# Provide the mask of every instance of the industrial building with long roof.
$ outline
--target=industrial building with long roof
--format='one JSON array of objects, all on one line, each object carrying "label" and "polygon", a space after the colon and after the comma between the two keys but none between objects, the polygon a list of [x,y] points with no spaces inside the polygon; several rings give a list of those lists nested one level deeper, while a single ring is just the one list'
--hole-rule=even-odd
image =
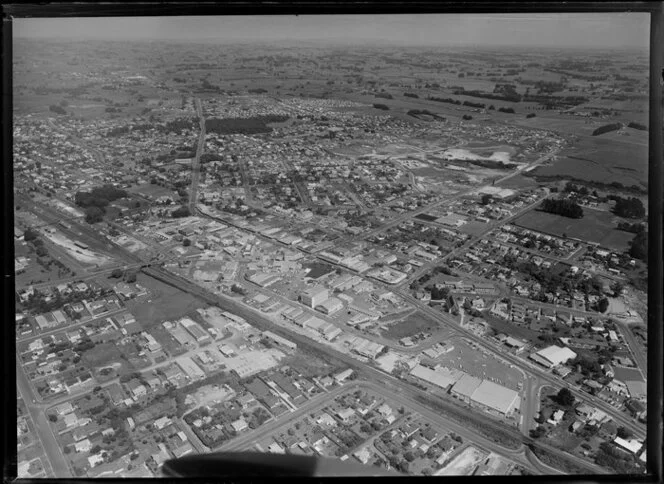
[{"label": "industrial building with long roof", "polygon": [[573,359],[578,355],[573,351],[566,347],[561,347],[553,345],[531,354],[530,358],[540,364],[548,368],[551,368],[562,364],[571,359]]}]

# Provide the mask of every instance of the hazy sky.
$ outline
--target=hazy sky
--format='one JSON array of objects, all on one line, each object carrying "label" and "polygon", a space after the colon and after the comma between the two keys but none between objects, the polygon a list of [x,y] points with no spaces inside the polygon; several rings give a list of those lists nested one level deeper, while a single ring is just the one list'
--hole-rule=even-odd
[{"label": "hazy sky", "polygon": [[644,13],[595,13],[589,14],[461,14],[339,15],[191,17],[139,17],[14,19],[14,37],[26,38],[148,40],[152,39],[242,41],[254,40],[265,41],[320,41],[385,43],[407,45],[455,45],[459,44],[570,47],[645,48],[649,43],[649,15]]}]

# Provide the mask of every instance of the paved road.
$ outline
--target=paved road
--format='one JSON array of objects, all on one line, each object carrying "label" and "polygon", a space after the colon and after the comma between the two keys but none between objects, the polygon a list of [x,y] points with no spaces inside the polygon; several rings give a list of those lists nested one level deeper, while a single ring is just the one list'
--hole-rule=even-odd
[{"label": "paved road", "polygon": [[329,392],[324,392],[313,397],[296,410],[281,416],[263,425],[256,429],[238,437],[217,447],[212,451],[250,450],[256,442],[274,433],[277,429],[286,427],[295,421],[303,417],[314,410],[345,392],[353,391],[359,388],[366,386],[364,383],[359,382],[348,385],[343,385]]},{"label": "paved road", "polygon": [[120,309],[111,311],[100,316],[90,319],[82,320],[76,323],[55,328],[49,331],[46,331],[20,338],[17,338],[17,343],[28,343],[41,338],[65,331],[70,331],[83,325],[92,323],[96,321],[108,318],[126,311],[128,310],[124,307],[120,308]]},{"label": "paved road", "polygon": [[198,197],[198,186],[200,178],[200,157],[204,151],[206,131],[205,128],[205,119],[202,112],[201,102],[197,97],[194,101],[199,118],[200,128],[200,133],[197,145],[196,153],[193,162],[192,160],[191,175],[191,185],[189,201],[188,205],[191,213],[194,213]]},{"label": "paved road", "polygon": [[16,359],[16,379],[18,391],[21,395],[35,427],[35,432],[40,441],[55,476],[61,478],[73,477],[67,462],[55,437],[43,410],[41,406],[34,403],[36,399],[27,377],[24,372],[17,354]]},{"label": "paved road", "polygon": [[647,351],[642,350],[642,345],[638,342],[635,336],[630,329],[628,324],[617,321],[616,326],[617,330],[623,335],[623,338],[632,356],[632,358],[638,367],[638,369],[645,381],[647,375],[648,366],[647,363]]}]

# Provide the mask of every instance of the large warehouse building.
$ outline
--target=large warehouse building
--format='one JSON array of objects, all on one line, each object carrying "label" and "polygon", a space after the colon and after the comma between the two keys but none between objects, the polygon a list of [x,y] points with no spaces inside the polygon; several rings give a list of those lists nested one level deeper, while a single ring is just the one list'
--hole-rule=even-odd
[{"label": "large warehouse building", "polygon": [[530,359],[548,368],[552,368],[565,363],[571,359],[576,358],[577,354],[568,348],[553,345],[543,349],[530,355]]},{"label": "large warehouse building", "polygon": [[434,370],[421,365],[417,365],[411,370],[410,375],[432,384],[442,389],[446,390],[458,380],[463,374],[462,372],[441,368]]},{"label": "large warehouse building", "polygon": [[488,380],[484,380],[476,389],[473,393],[471,397],[472,402],[488,410],[496,412],[502,415],[510,415],[515,409],[519,407],[520,400],[518,392],[502,386]]},{"label": "large warehouse building", "polygon": [[457,398],[469,404],[477,406],[485,410],[491,411],[506,416],[511,414],[520,405],[520,398],[517,391],[510,389],[487,380],[483,380],[464,373],[458,380],[451,389],[450,393]]}]

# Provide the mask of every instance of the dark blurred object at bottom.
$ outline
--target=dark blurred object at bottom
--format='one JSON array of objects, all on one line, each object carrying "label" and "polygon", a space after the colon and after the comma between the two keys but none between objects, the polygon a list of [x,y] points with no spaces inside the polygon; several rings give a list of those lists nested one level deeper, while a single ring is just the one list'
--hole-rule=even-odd
[{"label": "dark blurred object at bottom", "polygon": [[167,477],[200,477],[204,478],[225,477],[263,477],[284,476],[299,477],[352,476],[399,476],[400,474],[378,467],[330,458],[295,455],[251,452],[222,452],[197,455],[191,455],[167,461],[163,464],[162,473]]}]

